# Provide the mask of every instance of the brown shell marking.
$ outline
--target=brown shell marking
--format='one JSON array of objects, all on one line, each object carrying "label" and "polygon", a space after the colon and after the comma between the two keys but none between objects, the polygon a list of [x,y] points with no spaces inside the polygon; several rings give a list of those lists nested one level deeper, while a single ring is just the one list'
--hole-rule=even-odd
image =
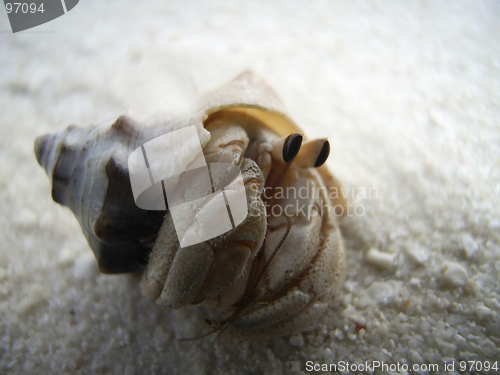
[{"label": "brown shell marking", "polygon": [[[145,142],[140,136],[140,128],[127,117],[122,116],[105,132],[99,132],[99,128],[88,129],[72,126],[60,133],[38,137],[35,142],[35,152],[38,162],[46,171],[52,182],[52,196],[54,201],[71,209],[78,220],[98,262],[100,271],[104,273],[118,273],[135,271],[145,264],[165,215],[165,211],[148,211],[140,209],[135,205],[132,193],[127,164],[128,154]],[[93,183],[96,174],[103,178],[104,184]]]}]

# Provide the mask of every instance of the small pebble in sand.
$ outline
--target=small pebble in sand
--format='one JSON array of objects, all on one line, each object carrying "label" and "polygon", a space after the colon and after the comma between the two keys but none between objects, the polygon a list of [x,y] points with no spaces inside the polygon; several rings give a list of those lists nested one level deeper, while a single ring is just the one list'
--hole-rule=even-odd
[{"label": "small pebble in sand", "polygon": [[467,273],[464,267],[457,263],[453,262],[443,262],[441,265],[442,276],[444,283],[450,287],[462,287],[466,285],[468,280]]},{"label": "small pebble in sand", "polygon": [[467,234],[462,235],[462,242],[463,248],[465,253],[468,258],[472,257],[477,250],[478,249],[478,245],[477,244],[470,233],[465,233]]},{"label": "small pebble in sand", "polygon": [[481,305],[477,307],[476,306],[475,313],[480,319],[484,319],[490,316],[492,311],[487,307],[483,305]]},{"label": "small pebble in sand", "polygon": [[294,346],[300,347],[304,346],[304,339],[301,333],[297,333],[299,334],[292,335],[289,340],[289,343]]},{"label": "small pebble in sand", "polygon": [[393,263],[396,254],[391,254],[379,251],[379,250],[375,248],[371,248],[367,253],[365,257],[366,261],[371,264],[379,267],[385,269],[387,269],[391,267]]},{"label": "small pebble in sand", "polygon": [[406,247],[406,252],[411,260],[419,265],[422,265],[426,263],[429,259],[429,254],[427,250],[425,248],[418,245],[413,245]]}]

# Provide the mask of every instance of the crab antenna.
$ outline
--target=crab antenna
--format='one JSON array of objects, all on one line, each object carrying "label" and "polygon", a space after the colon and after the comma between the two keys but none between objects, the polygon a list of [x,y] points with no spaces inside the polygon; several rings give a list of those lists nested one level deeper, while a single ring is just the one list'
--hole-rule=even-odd
[{"label": "crab antenna", "polygon": [[308,141],[303,144],[294,161],[295,164],[302,168],[315,168],[319,167],[325,163],[329,155],[330,151],[330,144],[328,140],[323,138],[324,139],[317,139]]},{"label": "crab antenna", "polygon": [[292,133],[288,135],[273,142],[272,143],[272,155],[275,160],[282,162],[287,163],[295,158],[300,149],[302,144],[303,136],[299,133]]}]

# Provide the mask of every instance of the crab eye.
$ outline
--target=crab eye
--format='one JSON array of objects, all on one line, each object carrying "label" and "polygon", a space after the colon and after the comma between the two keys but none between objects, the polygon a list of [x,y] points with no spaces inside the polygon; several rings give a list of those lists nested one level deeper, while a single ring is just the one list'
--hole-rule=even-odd
[{"label": "crab eye", "polygon": [[294,159],[297,154],[298,154],[302,144],[303,136],[299,133],[292,133],[271,143],[273,147],[272,156],[277,160],[281,162],[287,163]]},{"label": "crab eye", "polygon": [[299,133],[291,133],[287,138],[284,145],[283,150],[283,158],[285,162],[289,162],[289,161],[293,160],[298,153],[301,147],[303,138],[301,134]]},{"label": "crab eye", "polygon": [[319,155],[315,162],[314,167],[316,168],[324,164],[326,161],[329,155],[330,151],[330,145],[328,140],[324,140],[326,141],[324,142]]}]

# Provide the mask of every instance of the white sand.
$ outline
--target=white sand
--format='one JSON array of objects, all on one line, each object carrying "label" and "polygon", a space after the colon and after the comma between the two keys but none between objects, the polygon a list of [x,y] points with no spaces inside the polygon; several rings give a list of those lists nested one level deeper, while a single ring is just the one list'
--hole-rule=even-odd
[{"label": "white sand", "polygon": [[[346,360],[355,364],[374,360],[415,364],[448,364],[465,360],[500,361],[499,299],[500,245],[500,5],[493,2],[307,2],[213,2],[123,1],[83,0],[65,16],[30,31],[11,35],[4,10],[0,12],[0,208],[0,373],[200,374],[303,373],[309,360],[321,365]],[[186,343],[175,339],[203,332],[205,312],[195,308],[165,312],[143,299],[134,275],[99,275],[92,254],[71,211],[52,202],[48,178],[36,162],[32,149],[35,136],[64,129],[69,123],[87,125],[128,112],[138,118],[161,116],[180,98],[189,98],[191,85],[186,72],[181,84],[174,82],[175,71],[189,72],[199,93],[228,81],[246,68],[265,78],[283,99],[291,115],[310,136],[328,136],[333,146],[328,164],[345,185],[358,192],[373,187],[371,198],[356,197],[352,203],[364,207],[365,215],[347,218],[342,226],[348,248],[348,275],[342,296],[308,332],[263,343],[236,343],[227,338],[214,344],[212,338]],[[142,75],[141,58],[157,50],[167,55],[164,71],[155,66]],[[163,107],[161,98],[172,97]]]}]

